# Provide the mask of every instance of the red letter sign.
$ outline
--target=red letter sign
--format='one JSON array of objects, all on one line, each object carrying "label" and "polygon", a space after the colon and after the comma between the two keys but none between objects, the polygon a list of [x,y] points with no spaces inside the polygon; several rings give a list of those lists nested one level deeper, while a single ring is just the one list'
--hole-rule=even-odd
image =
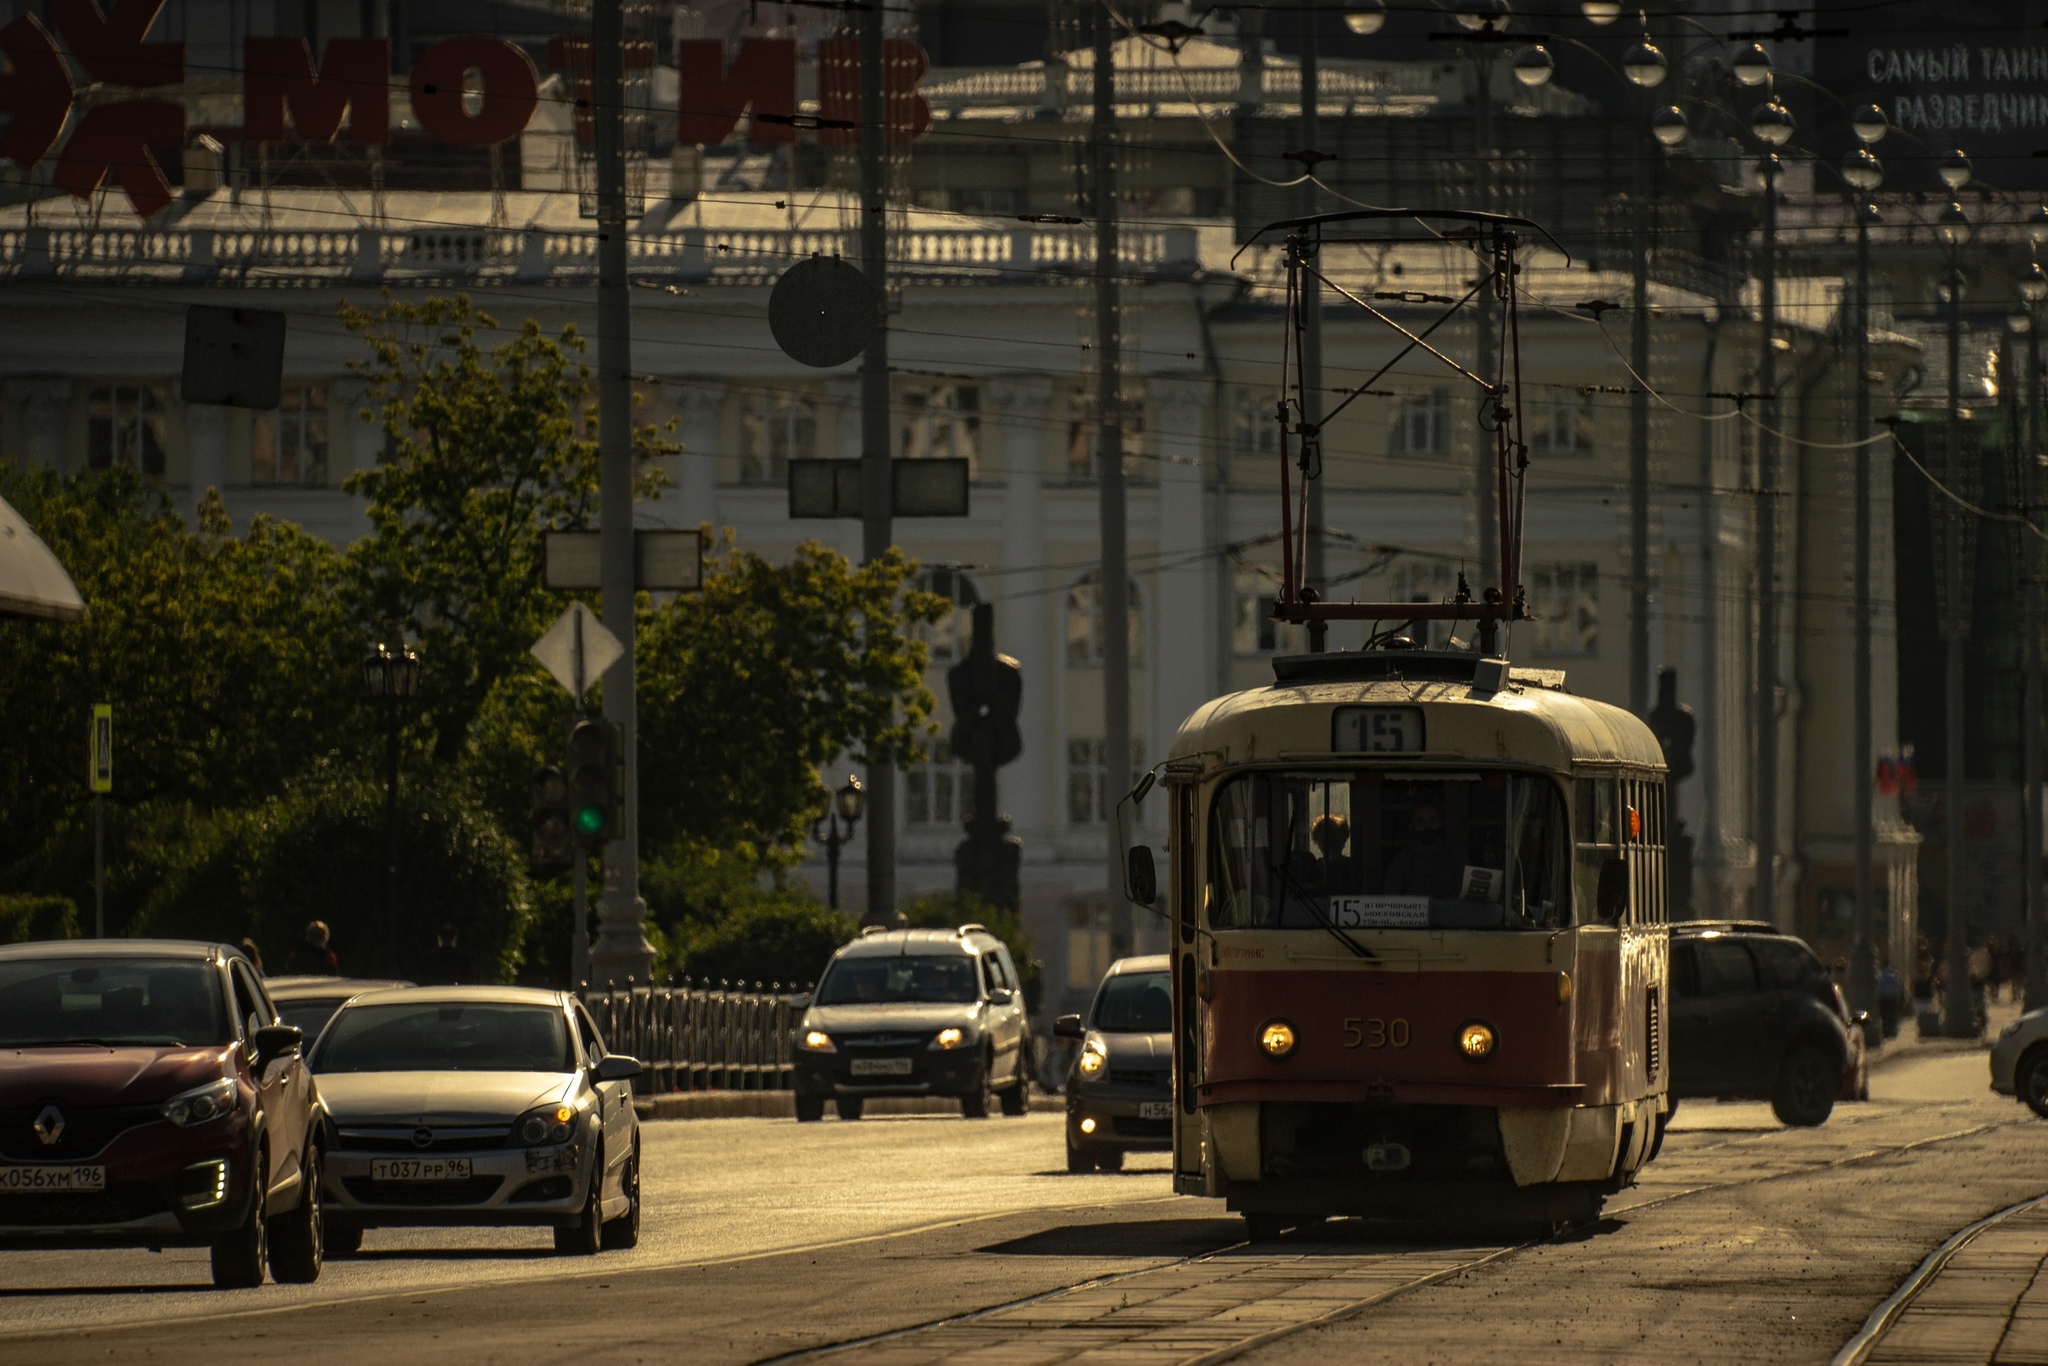
[{"label": "red letter sign", "polygon": [[150,150],[150,145],[182,145],[185,137],[185,109],[174,101],[134,100],[106,105],[89,111],[71,132],[52,176],[52,183],[78,198],[89,199],[109,175],[122,187],[138,216],[146,218],[171,203],[170,186]]},{"label": "red letter sign", "polygon": [[96,0],[52,0],[50,12],[57,28],[80,63],[96,82],[147,88],[178,84],[184,80],[184,44],[180,42],[144,42],[144,36],[163,6],[164,0],[116,0],[112,14],[104,14]]},{"label": "red letter sign", "polygon": [[299,139],[309,143],[335,142],[345,113],[349,122],[347,142],[382,145],[389,142],[389,75],[388,40],[380,38],[333,39],[327,43],[323,65],[316,75],[309,45],[304,38],[246,38],[244,58],[244,141],[255,144],[287,141],[286,109]]},{"label": "red letter sign", "polygon": [[[507,40],[481,36],[447,38],[430,47],[418,58],[411,75],[411,100],[423,130],[436,139],[458,145],[494,146],[522,133],[538,103],[538,77],[533,62],[522,49]],[[465,109],[464,84],[470,70],[476,70],[480,76],[481,108],[474,116]]]},{"label": "red letter sign", "polygon": [[0,29],[0,52],[5,55],[9,70],[0,74],[0,112],[13,116],[4,137],[0,137],[0,154],[26,169],[32,168],[53,146],[72,107],[73,93],[70,75],[50,35],[32,15],[22,15]]},{"label": "red letter sign", "polygon": [[[678,45],[679,98],[678,141],[685,144],[722,144],[751,105],[748,140],[758,144],[795,143],[797,45],[790,39],[750,39],[744,42],[729,72],[724,68],[724,43],[719,40],[684,40]],[[763,116],[772,116],[776,121],[763,122]]]},{"label": "red letter sign", "polygon": [[[884,43],[884,122],[887,142],[900,145],[916,141],[927,135],[931,121],[929,103],[915,91],[929,63],[920,45],[907,40],[891,39]],[[858,39],[829,39],[819,41],[819,118],[828,123],[858,123],[860,116]],[[819,141],[824,144],[857,144],[859,137],[858,127],[825,127],[820,130]]]}]

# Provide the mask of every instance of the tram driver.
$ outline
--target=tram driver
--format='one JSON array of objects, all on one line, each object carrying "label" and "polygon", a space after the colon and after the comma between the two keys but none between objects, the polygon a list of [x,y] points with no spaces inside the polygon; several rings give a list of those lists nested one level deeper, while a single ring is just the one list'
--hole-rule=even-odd
[{"label": "tram driver", "polygon": [[1441,802],[1433,798],[1423,798],[1412,804],[1408,821],[1412,842],[1395,853],[1387,862],[1382,893],[1389,896],[1423,896],[1441,899],[1458,898],[1468,857],[1464,847],[1445,838],[1445,820]]}]

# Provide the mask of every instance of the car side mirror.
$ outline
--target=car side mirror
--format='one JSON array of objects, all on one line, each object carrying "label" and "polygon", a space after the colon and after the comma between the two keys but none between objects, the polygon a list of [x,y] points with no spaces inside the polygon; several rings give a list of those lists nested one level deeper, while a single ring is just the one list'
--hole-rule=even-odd
[{"label": "car side mirror", "polygon": [[642,1063],[637,1059],[623,1055],[607,1055],[596,1063],[595,1076],[599,1082],[626,1081],[640,1077],[644,1071]]},{"label": "car side mirror", "polygon": [[278,1058],[298,1053],[302,1049],[304,1041],[303,1031],[296,1026],[278,1024],[259,1028],[252,1037],[259,1068]]},{"label": "car side mirror", "polygon": [[1013,993],[1005,988],[997,988],[991,990],[988,995],[988,1001],[991,1005],[1004,1006],[1011,1004],[1014,998]]},{"label": "car side mirror", "polygon": [[1079,1040],[1086,1037],[1081,1015],[1070,1014],[1057,1017],[1053,1026],[1053,1033],[1056,1037]]},{"label": "car side mirror", "polygon": [[1600,866],[1596,892],[1595,907],[1597,916],[1603,923],[1618,923],[1627,911],[1630,899],[1630,885],[1628,865],[1621,857],[1607,857]]},{"label": "car side mirror", "polygon": [[1156,905],[1158,894],[1157,876],[1152,847],[1146,845],[1135,845],[1127,852],[1126,891],[1128,899],[1136,904],[1149,907]]}]

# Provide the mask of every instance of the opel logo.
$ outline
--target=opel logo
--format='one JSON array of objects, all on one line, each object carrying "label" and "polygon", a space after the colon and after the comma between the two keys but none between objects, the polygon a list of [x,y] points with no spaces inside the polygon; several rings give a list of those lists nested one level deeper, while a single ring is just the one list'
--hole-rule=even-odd
[{"label": "opel logo", "polygon": [[60,1142],[67,1122],[63,1112],[54,1103],[46,1106],[33,1121],[33,1128],[44,1146],[54,1146]]},{"label": "opel logo", "polygon": [[[422,1127],[414,1130],[411,1135],[411,1142],[416,1148],[425,1149],[430,1148],[434,1140],[433,1132],[428,1128]],[[46,1138],[46,1142],[53,1141]]]}]

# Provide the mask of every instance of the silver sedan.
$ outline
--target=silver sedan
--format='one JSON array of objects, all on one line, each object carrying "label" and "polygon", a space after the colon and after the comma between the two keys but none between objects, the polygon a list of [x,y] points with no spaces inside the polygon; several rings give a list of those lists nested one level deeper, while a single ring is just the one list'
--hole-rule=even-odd
[{"label": "silver sedan", "polygon": [[544,1225],[553,1229],[556,1251],[580,1255],[636,1245],[640,1222],[640,1137],[630,1083],[643,1069],[635,1059],[607,1053],[587,1009],[570,993],[503,987],[451,987],[369,992],[349,999],[325,1029],[309,1060],[330,1119],[324,1180],[325,1244],[331,1256],[355,1252],[367,1227]]}]

